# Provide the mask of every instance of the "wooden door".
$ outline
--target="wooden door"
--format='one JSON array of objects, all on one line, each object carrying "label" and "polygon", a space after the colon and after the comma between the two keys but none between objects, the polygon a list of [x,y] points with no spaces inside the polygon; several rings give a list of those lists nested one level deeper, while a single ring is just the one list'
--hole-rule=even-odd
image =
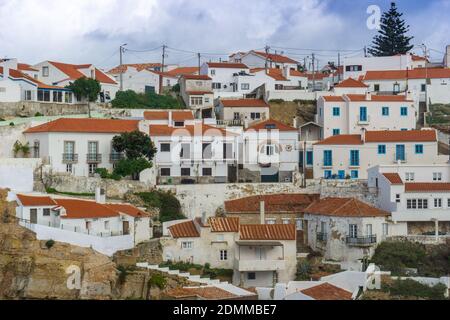
[{"label": "wooden door", "polygon": [[123,221],[123,233],[124,235],[128,235],[129,233],[129,221]]},{"label": "wooden door", "polygon": [[37,224],[37,209],[31,209],[30,212],[30,222],[33,224]]}]

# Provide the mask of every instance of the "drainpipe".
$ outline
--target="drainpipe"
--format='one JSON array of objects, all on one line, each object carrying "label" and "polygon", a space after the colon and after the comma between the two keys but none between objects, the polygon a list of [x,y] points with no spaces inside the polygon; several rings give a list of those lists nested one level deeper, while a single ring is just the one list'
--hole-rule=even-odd
[{"label": "drainpipe", "polygon": [[265,203],[264,201],[260,201],[260,224],[265,224]]}]

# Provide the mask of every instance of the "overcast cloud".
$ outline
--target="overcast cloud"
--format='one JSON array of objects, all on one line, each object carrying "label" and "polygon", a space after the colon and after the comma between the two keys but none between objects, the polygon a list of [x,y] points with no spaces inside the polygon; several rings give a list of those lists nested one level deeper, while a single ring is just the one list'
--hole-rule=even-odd
[{"label": "overcast cloud", "polygon": [[[166,44],[172,49],[168,50],[168,61],[188,65],[196,65],[194,53],[173,50],[178,49],[205,53],[203,59],[219,59],[219,55],[236,51],[263,48],[266,43],[279,51],[296,54],[295,58],[301,59],[310,52],[290,49],[297,48],[356,50],[369,45],[375,32],[366,28],[366,7],[371,4],[378,4],[384,9],[388,7],[390,1],[342,0],[248,0],[244,1],[226,0],[215,1],[196,0],[81,0],[74,1],[56,0],[0,0],[0,57],[18,57],[21,61],[33,64],[43,60],[54,60],[77,63],[93,63],[107,68],[118,63],[118,46],[128,42],[128,48],[133,49],[125,53],[125,62],[160,61],[161,51],[137,52]],[[411,34],[415,36],[414,43],[419,44],[424,42],[431,48],[442,51],[445,45],[450,43],[450,21],[447,16],[450,11],[450,0],[414,1],[396,1],[411,27]],[[317,51],[317,56],[322,63],[335,58],[336,53]],[[344,52],[343,55],[361,54],[357,52]],[[439,52],[431,52],[437,58],[441,57]]]}]

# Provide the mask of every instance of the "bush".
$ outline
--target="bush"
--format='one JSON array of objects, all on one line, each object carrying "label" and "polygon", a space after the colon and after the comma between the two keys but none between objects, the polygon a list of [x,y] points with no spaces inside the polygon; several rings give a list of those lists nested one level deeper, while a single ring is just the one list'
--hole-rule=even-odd
[{"label": "bush", "polygon": [[282,103],[286,102],[282,99],[273,99],[269,100],[269,103]]},{"label": "bush", "polygon": [[46,240],[45,246],[48,248],[46,249],[50,249],[54,246],[55,242],[55,241],[51,239],[47,241]]},{"label": "bush", "polygon": [[38,112],[36,112],[34,116],[37,117],[43,117],[44,115],[42,113]]},{"label": "bush", "polygon": [[14,122],[10,122],[9,125],[11,126],[15,126]]},{"label": "bush", "polygon": [[158,190],[150,192],[137,193],[136,195],[140,197],[145,203],[148,208],[150,207],[159,208],[160,212],[159,217],[159,221],[164,222],[175,220],[183,219],[187,218],[181,213],[181,205],[177,198],[171,193]]},{"label": "bush", "polygon": [[182,261],[177,262],[173,262],[169,260],[160,264],[159,267],[167,267],[171,270],[179,270],[185,272],[191,269],[202,270],[203,268],[203,266],[198,264],[195,264],[187,262],[180,262]]},{"label": "bush", "polygon": [[119,175],[115,173],[109,173],[107,169],[105,168],[98,168],[94,171],[98,174],[99,174],[102,179],[112,179],[117,181],[121,180],[122,177]]},{"label": "bush", "polygon": [[54,188],[48,187],[50,188],[46,188],[46,192],[50,194],[59,194],[73,196],[94,197],[95,195],[95,193],[81,193],[67,192],[63,192],[59,191]]},{"label": "bush", "polygon": [[124,177],[131,176],[133,180],[139,180],[139,173],[148,168],[152,168],[152,163],[144,158],[139,158],[135,159],[123,159],[118,162],[117,163],[113,173],[117,178],[117,176]]},{"label": "bush", "polygon": [[115,99],[111,102],[113,108],[141,109],[177,109],[181,108],[180,104],[178,100],[169,95],[159,95],[155,93],[137,93],[131,90],[126,90],[128,91],[117,92]]},{"label": "bush", "polygon": [[149,278],[148,285],[149,287],[153,287],[155,286],[162,290],[166,287],[167,282],[165,278],[161,275],[159,274],[153,274],[150,279]]},{"label": "bush", "polygon": [[172,87],[171,90],[173,92],[179,93],[180,91],[180,84],[177,83],[177,84]]},{"label": "bush", "polygon": [[382,291],[389,292],[390,296],[405,297],[411,297],[424,298],[432,300],[444,300],[445,298],[444,294],[447,288],[444,284],[438,284],[434,286],[429,286],[418,282],[411,279],[407,279],[403,280],[396,280],[390,284],[382,284]]},{"label": "bush", "polygon": [[311,264],[307,261],[302,261],[297,264],[296,281],[307,281],[311,280],[311,275],[312,269]]}]

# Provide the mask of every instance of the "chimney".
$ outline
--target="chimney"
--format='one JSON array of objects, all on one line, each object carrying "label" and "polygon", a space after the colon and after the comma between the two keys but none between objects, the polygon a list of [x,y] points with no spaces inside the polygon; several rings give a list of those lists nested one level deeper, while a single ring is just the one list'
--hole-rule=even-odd
[{"label": "chimney", "polygon": [[172,111],[169,110],[168,112],[168,116],[169,126],[170,126],[174,125],[172,123]]},{"label": "chimney", "polygon": [[365,142],[365,138],[366,130],[367,129],[363,128],[361,130],[361,140],[364,144]]},{"label": "chimney", "polygon": [[283,75],[285,78],[289,78],[290,76],[290,70],[289,66],[284,66],[283,69]]},{"label": "chimney", "polygon": [[260,224],[265,224],[265,201],[260,201]]},{"label": "chimney", "polygon": [[97,187],[95,190],[95,200],[97,203],[104,204],[106,203],[106,193],[104,188]]},{"label": "chimney", "polygon": [[366,100],[371,100],[371,94],[372,96],[371,92],[367,92],[366,95]]},{"label": "chimney", "polygon": [[140,120],[138,123],[138,127],[139,131],[144,133],[149,134],[150,126],[148,121],[146,120]]},{"label": "chimney", "polygon": [[206,216],[206,212],[203,212],[202,214],[201,221],[203,226],[205,226],[207,221],[205,220],[207,220]]}]

